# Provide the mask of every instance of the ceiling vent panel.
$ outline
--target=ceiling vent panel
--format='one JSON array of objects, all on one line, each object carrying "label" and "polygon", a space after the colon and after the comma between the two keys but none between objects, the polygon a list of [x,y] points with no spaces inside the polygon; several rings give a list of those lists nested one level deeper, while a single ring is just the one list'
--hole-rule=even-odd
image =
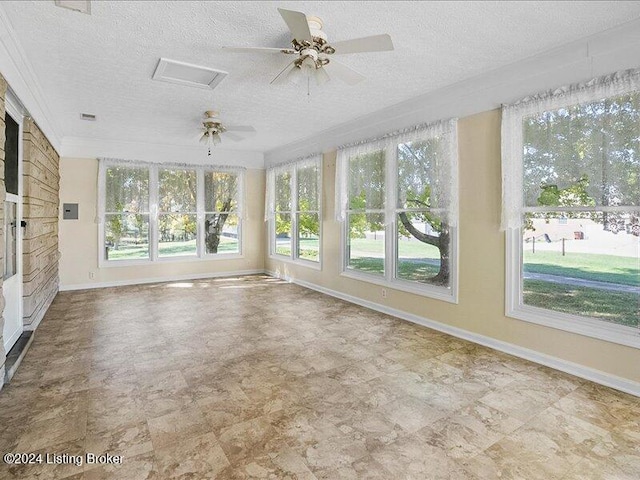
[{"label": "ceiling vent panel", "polygon": [[91,9],[90,0],[55,0],[55,4],[56,6],[87,14],[90,15],[91,13]]},{"label": "ceiling vent panel", "polygon": [[214,89],[228,74],[228,72],[163,58],[161,58],[155,71],[153,77],[154,80],[162,81],[206,89]]}]

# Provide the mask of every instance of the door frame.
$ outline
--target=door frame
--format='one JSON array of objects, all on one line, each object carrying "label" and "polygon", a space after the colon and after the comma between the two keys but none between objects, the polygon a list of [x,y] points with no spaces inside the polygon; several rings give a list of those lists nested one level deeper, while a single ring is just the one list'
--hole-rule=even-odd
[{"label": "door frame", "polygon": [[[23,237],[21,223],[23,216],[23,160],[24,138],[24,119],[27,113],[21,103],[12,91],[8,87],[5,97],[5,110],[17,123],[19,128],[18,133],[18,195],[7,193],[5,188],[5,200],[11,200],[16,202],[16,267],[18,303],[17,313],[19,318],[19,323],[22,328],[18,328],[11,338],[7,339],[3,338],[3,344],[6,354],[10,350],[23,332],[24,328],[23,269]],[[4,282],[3,283],[2,295],[5,295]],[[4,315],[5,308],[0,314]],[[7,304],[9,300],[5,298]]]}]

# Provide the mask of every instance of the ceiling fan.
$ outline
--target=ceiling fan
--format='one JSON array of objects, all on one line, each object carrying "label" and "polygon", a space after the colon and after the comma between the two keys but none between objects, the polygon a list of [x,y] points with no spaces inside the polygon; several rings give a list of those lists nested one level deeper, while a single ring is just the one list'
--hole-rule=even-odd
[{"label": "ceiling fan", "polygon": [[322,31],[323,23],[320,18],[311,16],[307,17],[304,13],[279,8],[278,10],[288,27],[292,36],[292,48],[234,47],[222,47],[228,51],[240,53],[279,53],[297,56],[271,81],[271,85],[292,81],[297,84],[302,80],[314,77],[318,85],[323,84],[330,80],[330,74],[350,85],[356,84],[366,78],[361,74],[334,59],[333,55],[370,52],[389,51],[394,49],[391,37],[387,34],[376,35],[332,43],[328,42],[326,34]]},{"label": "ceiling fan", "polygon": [[233,141],[243,141],[247,136],[256,132],[255,128],[251,126],[229,126],[223,125],[222,121],[219,117],[218,111],[209,110],[204,112],[204,118],[202,121],[203,128],[201,130],[200,143],[208,146],[208,154],[211,155],[211,147],[220,144],[222,140],[221,135]]}]

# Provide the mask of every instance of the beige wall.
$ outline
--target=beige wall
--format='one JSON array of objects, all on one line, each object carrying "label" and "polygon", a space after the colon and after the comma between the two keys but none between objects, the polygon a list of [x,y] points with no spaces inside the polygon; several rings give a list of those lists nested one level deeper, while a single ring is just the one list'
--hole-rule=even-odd
[{"label": "beige wall", "polygon": [[23,219],[28,223],[23,235],[23,321],[25,328],[35,325],[42,319],[58,290],[58,221],[59,199],[59,155],[32,119],[25,118],[23,129]]},{"label": "beige wall", "polygon": [[[146,265],[106,267],[98,268],[98,226],[95,222],[97,197],[98,160],[92,159],[62,158],[60,165],[61,187],[61,203],[79,203],[79,220],[62,220],[60,215],[60,288],[87,286],[106,283],[132,281],[142,281],[172,277],[193,276],[263,269],[264,263],[263,249],[264,241],[263,215],[264,201],[264,170],[246,170],[247,218],[243,224],[243,258],[224,260],[212,260],[156,262]],[[90,271],[95,276],[90,279]]]},{"label": "beige wall", "polygon": [[364,282],[340,276],[340,225],[333,220],[334,204],[335,152],[324,155],[323,172],[323,270],[319,271],[267,258],[265,269],[362,299],[552,356],[634,381],[640,382],[640,350],[590,338],[505,317],[505,235],[500,230],[501,192],[500,111],[491,111],[461,119],[458,125],[460,176],[459,279],[459,305],[389,289],[387,298],[382,298],[381,287]]}]

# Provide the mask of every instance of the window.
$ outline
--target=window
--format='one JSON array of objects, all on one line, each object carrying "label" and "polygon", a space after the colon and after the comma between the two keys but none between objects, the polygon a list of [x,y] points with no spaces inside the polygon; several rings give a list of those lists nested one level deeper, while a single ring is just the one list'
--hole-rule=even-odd
[{"label": "window", "polygon": [[320,191],[321,179],[321,156],[315,156],[311,158],[282,166],[274,167],[267,172],[267,212],[266,219],[270,221],[271,243],[270,250],[272,255],[301,263],[308,266],[320,265],[321,205]]},{"label": "window", "polygon": [[162,258],[189,255],[197,255],[196,239],[197,235],[197,191],[196,170],[178,169],[158,169],[158,186],[159,190],[158,203],[158,256]]},{"label": "window", "polygon": [[100,257],[100,264],[122,264],[184,258],[213,258],[217,255],[241,253],[241,197],[242,171],[238,169],[213,170],[209,168],[146,164],[102,160],[100,170],[100,242],[104,244],[104,249]]},{"label": "window", "polygon": [[503,169],[506,186],[503,211],[503,225],[508,231],[508,315],[630,345],[640,346],[640,176],[640,87],[639,74],[622,78],[616,76],[560,94],[506,107],[503,119]]},{"label": "window", "polygon": [[149,228],[150,207],[149,194],[149,169],[114,165],[106,168],[104,214],[104,237],[102,241],[105,247],[104,256],[106,260],[150,259]]},{"label": "window", "polygon": [[208,256],[220,253],[240,253],[240,221],[238,211],[239,178],[236,173],[209,171],[205,171],[204,181],[205,203],[204,235],[205,239],[205,251]]},{"label": "window", "polygon": [[419,128],[339,150],[336,183],[337,218],[344,223],[345,240],[343,274],[413,292],[455,302],[457,275],[456,258],[457,188],[457,148],[455,119]]},{"label": "window", "polygon": [[346,265],[348,269],[357,270],[384,277],[385,241],[385,153],[382,149],[349,158],[348,166],[349,184],[349,201],[347,213],[347,232]]}]

